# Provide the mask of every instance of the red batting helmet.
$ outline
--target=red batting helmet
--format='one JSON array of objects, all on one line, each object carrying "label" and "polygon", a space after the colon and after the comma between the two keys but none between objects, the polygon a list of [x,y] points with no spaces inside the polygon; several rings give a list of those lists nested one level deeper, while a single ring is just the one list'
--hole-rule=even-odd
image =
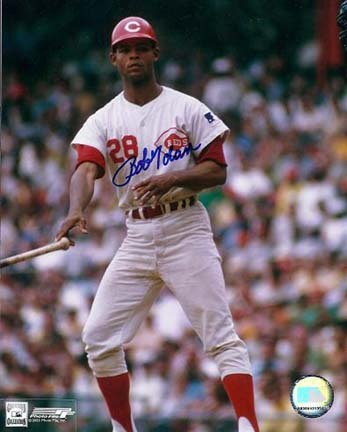
[{"label": "red batting helmet", "polygon": [[154,30],[150,24],[145,19],[138,17],[127,17],[120,21],[114,28],[112,32],[111,41],[111,47],[118,43],[124,40],[136,38],[146,38],[158,43]]}]

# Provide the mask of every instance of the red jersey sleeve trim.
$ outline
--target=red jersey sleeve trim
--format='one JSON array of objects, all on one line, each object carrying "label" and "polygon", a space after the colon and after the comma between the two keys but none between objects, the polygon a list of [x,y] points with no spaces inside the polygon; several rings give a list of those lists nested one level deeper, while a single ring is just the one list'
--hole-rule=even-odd
[{"label": "red jersey sleeve trim", "polygon": [[78,144],[74,144],[74,148],[77,152],[78,157],[76,162],[75,171],[78,167],[78,166],[85,162],[93,162],[99,167],[97,179],[103,177],[105,170],[105,161],[104,157],[100,151],[94,147],[86,145]]},{"label": "red jersey sleeve trim", "polygon": [[204,161],[211,160],[222,166],[227,166],[223,150],[223,143],[225,139],[225,134],[223,134],[223,135],[216,138],[206,147],[203,149],[196,161],[197,165],[198,164]]}]

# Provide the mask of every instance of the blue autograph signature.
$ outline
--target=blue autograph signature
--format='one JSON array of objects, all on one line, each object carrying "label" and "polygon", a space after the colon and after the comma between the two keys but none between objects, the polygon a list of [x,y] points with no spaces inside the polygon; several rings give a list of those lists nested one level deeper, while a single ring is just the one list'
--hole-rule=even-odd
[{"label": "blue autograph signature", "polygon": [[[142,172],[147,170],[156,159],[156,168],[159,169],[162,163],[165,166],[177,160],[179,160],[187,156],[196,150],[200,148],[201,144],[199,144],[195,147],[190,143],[182,149],[173,150],[171,147],[168,152],[162,154],[162,144],[149,152],[147,148],[143,149],[142,158],[138,160],[134,157],[127,159],[115,172],[112,179],[112,183],[117,187],[122,187],[128,184],[133,176],[135,176]],[[127,169],[127,174],[123,182],[118,182],[117,177]]]}]

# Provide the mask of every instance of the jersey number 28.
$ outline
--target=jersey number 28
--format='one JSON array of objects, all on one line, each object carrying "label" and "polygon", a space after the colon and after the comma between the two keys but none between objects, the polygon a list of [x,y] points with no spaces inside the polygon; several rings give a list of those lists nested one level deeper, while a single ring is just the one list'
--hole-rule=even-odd
[{"label": "jersey number 28", "polygon": [[107,142],[107,148],[109,149],[109,153],[110,157],[115,164],[121,163],[130,158],[137,157],[138,153],[138,145],[136,137],[132,135],[125,135],[120,140],[116,139],[112,139]]}]

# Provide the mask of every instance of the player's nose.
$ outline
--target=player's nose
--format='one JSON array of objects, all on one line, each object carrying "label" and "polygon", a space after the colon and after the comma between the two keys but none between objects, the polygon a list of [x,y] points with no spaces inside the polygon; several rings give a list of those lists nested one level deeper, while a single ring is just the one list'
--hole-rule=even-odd
[{"label": "player's nose", "polygon": [[129,55],[130,59],[139,58],[139,52],[134,48],[130,50]]}]

